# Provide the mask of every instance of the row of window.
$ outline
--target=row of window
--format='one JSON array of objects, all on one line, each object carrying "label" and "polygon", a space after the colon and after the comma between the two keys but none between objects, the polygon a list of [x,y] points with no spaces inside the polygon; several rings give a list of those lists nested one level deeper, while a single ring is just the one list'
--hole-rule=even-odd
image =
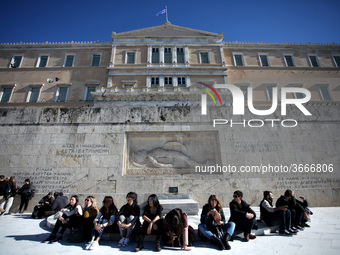
[{"label": "row of window", "polygon": [[[321,85],[319,86],[318,87],[318,91],[322,100],[327,101],[333,100],[332,99],[331,93],[328,85]],[[266,93],[267,99],[271,101],[273,98],[273,88],[277,86],[275,85],[269,85],[267,86],[266,87]],[[242,86],[241,84],[240,88],[244,94],[245,100],[248,100],[248,86]],[[295,98],[299,99],[305,97],[305,95],[306,94],[295,92],[293,94]]]},{"label": "row of window", "polygon": [[[12,57],[9,68],[16,68],[21,67],[21,66],[23,59],[23,55],[16,55]],[[40,55],[37,61],[36,66],[37,67],[44,68],[42,67],[47,67],[49,58],[49,55]],[[65,57],[64,63],[63,67],[72,67],[74,66],[75,54],[66,54]],[[101,60],[101,54],[92,54],[91,62],[91,66],[100,66]]]},{"label": "row of window", "polygon": [[[243,55],[242,53],[233,53],[234,65],[237,66],[245,66],[244,62]],[[285,65],[288,67],[296,67],[295,62],[293,54],[286,54],[282,57],[284,57]],[[309,54],[308,56],[309,62],[311,67],[321,67],[320,62],[319,64],[318,56],[313,54]],[[270,64],[269,59],[267,54],[258,54],[259,61],[261,66],[270,66]],[[335,62],[336,67],[340,67],[340,55],[336,56],[333,56],[334,64]]]},{"label": "row of window", "polygon": [[[151,78],[151,82],[150,87],[174,87],[172,86],[186,87],[188,77],[177,77],[177,85],[174,84],[174,81],[176,81],[175,77],[160,77],[156,76]],[[38,102],[41,91],[42,86],[35,85],[31,86],[29,92],[27,96],[26,102]],[[14,86],[6,86],[1,88],[0,95],[0,102],[5,103],[10,101],[14,88]],[[67,100],[69,90],[69,86],[61,86],[57,88],[56,97],[56,102],[66,102]],[[332,99],[331,93],[328,85],[321,85],[317,87],[322,100],[328,101]],[[95,101],[90,92],[96,92],[96,86],[86,86],[86,89],[84,99],[86,101]],[[277,86],[274,85],[267,85],[266,90],[267,100],[273,100],[273,88]],[[240,88],[243,92],[246,101],[248,98],[248,86],[242,86],[241,84]],[[303,98],[306,96],[302,93],[293,93],[295,98]],[[133,84],[125,84],[125,88],[133,87]]]},{"label": "row of window", "polygon": [[[32,102],[30,103],[38,102],[41,92],[42,86],[40,85],[33,85],[35,86],[30,86],[29,91],[27,95],[26,102]],[[10,102],[14,88],[14,86],[6,86],[1,88],[0,93],[0,101],[1,103],[5,103]],[[69,86],[64,86],[66,87],[59,86],[56,92],[56,102],[66,102],[67,100],[69,90]],[[94,101],[94,99],[91,94],[91,92],[95,92],[96,91],[96,87],[92,86],[87,86],[85,92],[84,101]]]}]

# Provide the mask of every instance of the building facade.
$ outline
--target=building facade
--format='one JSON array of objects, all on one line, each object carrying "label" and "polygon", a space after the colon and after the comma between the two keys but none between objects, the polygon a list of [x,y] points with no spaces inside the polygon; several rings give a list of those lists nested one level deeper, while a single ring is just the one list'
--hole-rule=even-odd
[{"label": "building facade", "polygon": [[[177,26],[167,22],[162,25],[121,33],[112,33],[112,42],[28,43],[0,44],[0,108],[1,140],[0,144],[1,174],[17,176],[18,183],[30,177],[40,195],[52,190],[62,190],[66,193],[84,195],[93,194],[98,197],[111,193],[119,203],[123,203],[127,192],[134,190],[145,200],[150,193],[167,194],[174,189],[180,194],[189,194],[202,205],[211,193],[218,194],[225,207],[231,199],[232,192],[236,189],[243,190],[248,201],[257,204],[261,199],[263,190],[272,190],[277,196],[289,187],[308,197],[314,206],[339,205],[340,182],[339,155],[340,45],[335,44],[253,43],[223,42],[223,35]],[[259,117],[246,110],[244,116],[232,116],[233,100],[230,90],[218,89],[218,84],[233,84],[243,91],[246,109],[250,99],[258,109],[268,109],[276,96],[280,102],[282,89],[294,87],[307,89],[311,94],[311,99],[304,105],[312,115],[307,117],[294,105],[289,105],[287,116],[282,116],[279,108],[268,116]],[[273,171],[267,174],[256,172],[256,168],[264,165],[268,168],[284,166],[308,168],[309,172],[290,171]],[[202,114],[202,97],[208,90],[212,95],[208,100],[208,114]],[[300,99],[305,97],[304,93],[292,92],[285,95],[290,99]],[[297,125],[290,127],[283,125],[285,118],[294,119]],[[227,125],[212,125],[217,118]],[[324,169],[320,172],[310,168],[313,164]],[[221,97],[220,101],[212,102],[218,93]],[[227,171],[211,173],[219,167]],[[324,200],[324,192],[328,192],[332,195]],[[209,89],[216,87],[217,93]],[[268,117],[276,121],[267,122]],[[240,172],[241,168],[250,171]]]}]

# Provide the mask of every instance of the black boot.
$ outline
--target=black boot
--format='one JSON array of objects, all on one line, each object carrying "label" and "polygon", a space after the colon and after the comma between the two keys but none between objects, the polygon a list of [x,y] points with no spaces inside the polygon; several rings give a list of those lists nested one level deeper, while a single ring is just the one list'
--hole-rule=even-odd
[{"label": "black boot", "polygon": [[50,234],[50,236],[48,238],[43,241],[44,242],[48,242],[56,238],[56,235],[52,234]]},{"label": "black boot", "polygon": [[159,252],[161,251],[160,243],[161,239],[161,235],[157,235],[156,238],[156,251]]},{"label": "black boot", "polygon": [[231,236],[227,233],[226,233],[223,239],[223,243],[225,247],[226,250],[230,250],[231,248],[231,247],[228,242],[231,238]]},{"label": "black boot", "polygon": [[143,249],[144,248],[143,244],[144,240],[144,236],[142,235],[139,236],[138,244],[134,251],[137,252]]},{"label": "black boot", "polygon": [[224,250],[225,248],[223,242],[215,235],[213,235],[211,239],[211,242],[215,245],[217,245],[220,250]]}]

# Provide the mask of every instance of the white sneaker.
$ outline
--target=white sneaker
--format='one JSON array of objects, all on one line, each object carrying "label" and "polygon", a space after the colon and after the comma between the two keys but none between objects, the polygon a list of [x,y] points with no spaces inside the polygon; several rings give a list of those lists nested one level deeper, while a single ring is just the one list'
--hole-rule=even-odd
[{"label": "white sneaker", "polygon": [[89,250],[93,250],[99,247],[99,245],[98,241],[94,241],[90,248],[89,249]]},{"label": "white sneaker", "polygon": [[91,241],[86,245],[85,250],[89,250],[93,244],[94,241]]},{"label": "white sneaker", "polygon": [[124,244],[125,238],[123,238],[119,241],[118,246],[118,247],[123,246],[124,246]]},{"label": "white sneaker", "polygon": [[129,238],[125,238],[124,243],[123,241],[123,246],[128,246],[129,244]]}]

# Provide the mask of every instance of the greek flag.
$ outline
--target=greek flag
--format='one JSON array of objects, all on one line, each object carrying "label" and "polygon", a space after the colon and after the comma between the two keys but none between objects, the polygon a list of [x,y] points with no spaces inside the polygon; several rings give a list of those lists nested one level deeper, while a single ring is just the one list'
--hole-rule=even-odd
[{"label": "greek flag", "polygon": [[166,9],[164,9],[162,10],[155,15],[158,16],[166,13]]}]

